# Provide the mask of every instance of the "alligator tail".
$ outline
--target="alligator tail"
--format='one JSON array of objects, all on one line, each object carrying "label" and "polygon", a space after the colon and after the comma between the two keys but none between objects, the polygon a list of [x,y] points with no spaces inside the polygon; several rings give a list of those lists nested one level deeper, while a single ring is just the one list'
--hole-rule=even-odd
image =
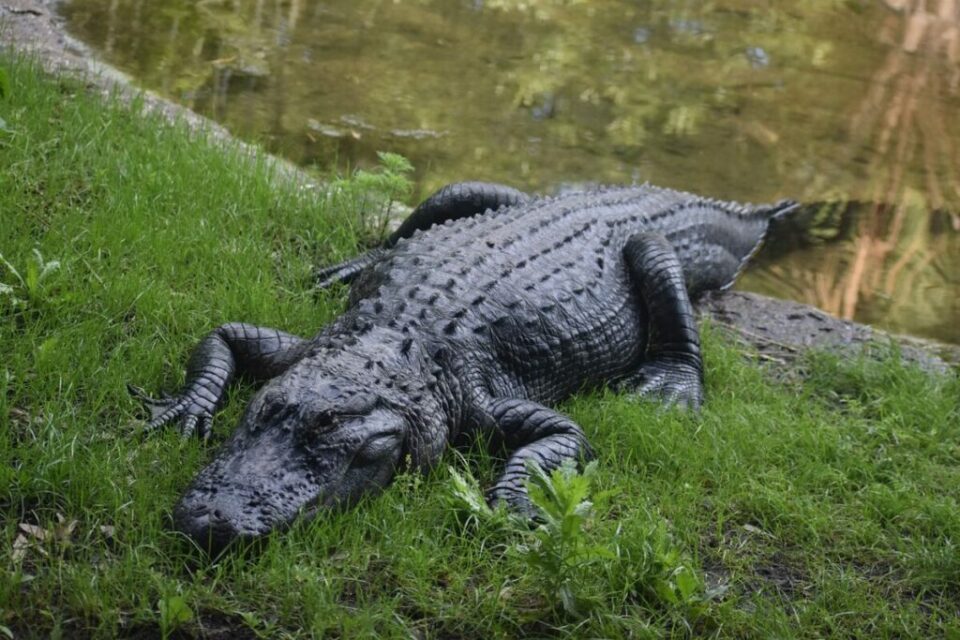
[{"label": "alligator tail", "polygon": [[785,199],[768,205],[759,205],[752,208],[747,216],[756,220],[766,220],[767,224],[754,246],[741,260],[738,267],[730,280],[720,286],[719,290],[723,291],[728,289],[732,286],[764,244],[772,228],[776,222],[785,218],[797,211],[801,205],[796,201]]}]

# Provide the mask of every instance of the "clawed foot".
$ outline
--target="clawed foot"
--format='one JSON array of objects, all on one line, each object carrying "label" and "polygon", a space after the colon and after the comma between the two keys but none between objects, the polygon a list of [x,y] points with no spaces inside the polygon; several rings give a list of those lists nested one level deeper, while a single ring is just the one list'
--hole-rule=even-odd
[{"label": "clawed foot", "polygon": [[349,263],[345,263],[319,269],[314,272],[315,287],[318,289],[325,289],[330,287],[335,284],[342,283],[352,275],[351,270],[352,265]]},{"label": "clawed foot", "polygon": [[668,405],[675,405],[681,408],[699,411],[703,403],[703,386],[699,369],[696,365],[685,361],[654,360],[643,364],[637,374],[629,379],[623,386],[629,386],[633,392],[646,398],[656,399]]},{"label": "clawed foot", "polygon": [[209,438],[212,415],[212,411],[205,407],[199,397],[189,391],[173,396],[165,394],[159,399],[152,398],[141,388],[128,384],[128,390],[132,396],[140,401],[151,413],[150,420],[144,429],[144,435],[148,434],[167,425],[176,423],[182,437],[187,438],[191,437],[195,432],[205,441]]},{"label": "clawed foot", "polygon": [[496,509],[501,505],[505,507],[508,513],[533,524],[542,521],[539,511],[531,501],[526,492],[522,490],[496,486],[487,491],[486,498],[491,508]]}]

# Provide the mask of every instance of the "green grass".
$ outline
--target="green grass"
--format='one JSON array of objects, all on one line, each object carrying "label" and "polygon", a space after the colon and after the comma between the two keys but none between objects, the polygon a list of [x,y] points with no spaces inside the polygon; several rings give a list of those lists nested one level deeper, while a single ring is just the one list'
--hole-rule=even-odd
[{"label": "green grass", "polygon": [[[354,252],[363,235],[356,220],[368,205],[349,181],[337,197],[322,198],[273,177],[266,163],[239,157],[125,108],[101,104],[74,81],[50,80],[21,60],[0,55],[7,82],[0,110],[0,252],[21,277],[0,266],[0,352],[0,637],[287,637],[513,637],[517,636],[958,637],[960,608],[960,384],[956,378],[932,378],[902,365],[894,354],[882,362],[811,356],[803,384],[781,385],[709,329],[704,333],[709,401],[700,417],[667,411],[608,392],[577,398],[563,407],[585,428],[601,458],[592,480],[596,506],[571,533],[591,554],[587,563],[563,553],[563,538],[538,547],[545,536],[455,505],[453,467],[489,483],[496,465],[483,451],[451,456],[430,477],[401,477],[385,494],[343,514],[328,514],[274,538],[258,556],[233,555],[213,565],[168,528],[171,505],[212,450],[169,432],[143,441],[137,436],[139,410],[124,388],[128,381],[153,389],[176,388],[189,350],[206,331],[227,320],[244,320],[309,335],[343,308],[341,296],[315,298],[308,288],[311,267]],[[216,439],[228,432],[249,389],[240,389],[216,422]],[[557,584],[577,597],[572,607],[558,601]],[[42,279],[37,251],[44,262],[59,261]]]}]

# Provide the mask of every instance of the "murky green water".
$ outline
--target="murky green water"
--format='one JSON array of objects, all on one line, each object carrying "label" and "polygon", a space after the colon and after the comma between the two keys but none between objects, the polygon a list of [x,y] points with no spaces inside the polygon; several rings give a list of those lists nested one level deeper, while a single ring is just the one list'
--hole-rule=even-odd
[{"label": "murky green water", "polygon": [[602,0],[339,0],[324,2],[281,0],[71,0],[62,9],[72,31],[142,83],[226,124],[235,132],[303,164],[342,168],[372,165],[379,149],[405,154],[415,165],[421,195],[451,181],[486,178],[545,193],[571,185],[648,181],[722,197],[758,201],[784,196],[849,204],[824,210],[776,241],[758,266],[743,279],[742,288],[810,302],[838,315],[960,344],[960,4],[954,0],[721,0]]}]

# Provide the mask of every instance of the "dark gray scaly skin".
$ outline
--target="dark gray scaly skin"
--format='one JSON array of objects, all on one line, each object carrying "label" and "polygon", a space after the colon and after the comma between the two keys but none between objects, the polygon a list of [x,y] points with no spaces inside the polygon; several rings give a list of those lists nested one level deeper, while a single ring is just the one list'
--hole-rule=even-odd
[{"label": "dark gray scaly skin", "polygon": [[519,512],[532,512],[525,490],[528,460],[549,471],[567,459],[584,460],[594,455],[580,426],[550,407],[582,389],[608,384],[697,410],[703,401],[703,373],[698,334],[689,297],[729,286],[760,243],[770,220],[794,208],[790,201],[757,208],[649,186],[614,188],[536,199],[499,184],[465,183],[447,186],[423,203],[381,248],[318,274],[322,284],[352,282],[348,311],[309,340],[271,329],[242,324],[221,325],[202,341],[189,361],[186,386],[175,396],[156,401],[132,389],[153,411],[148,430],[176,422],[184,435],[209,436],[210,421],[235,375],[267,381],[250,402],[236,430],[187,490],[173,511],[176,526],[206,548],[217,552],[236,539],[253,539],[321,508],[349,504],[389,483],[401,463],[423,471],[435,464],[447,446],[468,443],[483,435],[507,452],[504,471],[487,495]]}]

